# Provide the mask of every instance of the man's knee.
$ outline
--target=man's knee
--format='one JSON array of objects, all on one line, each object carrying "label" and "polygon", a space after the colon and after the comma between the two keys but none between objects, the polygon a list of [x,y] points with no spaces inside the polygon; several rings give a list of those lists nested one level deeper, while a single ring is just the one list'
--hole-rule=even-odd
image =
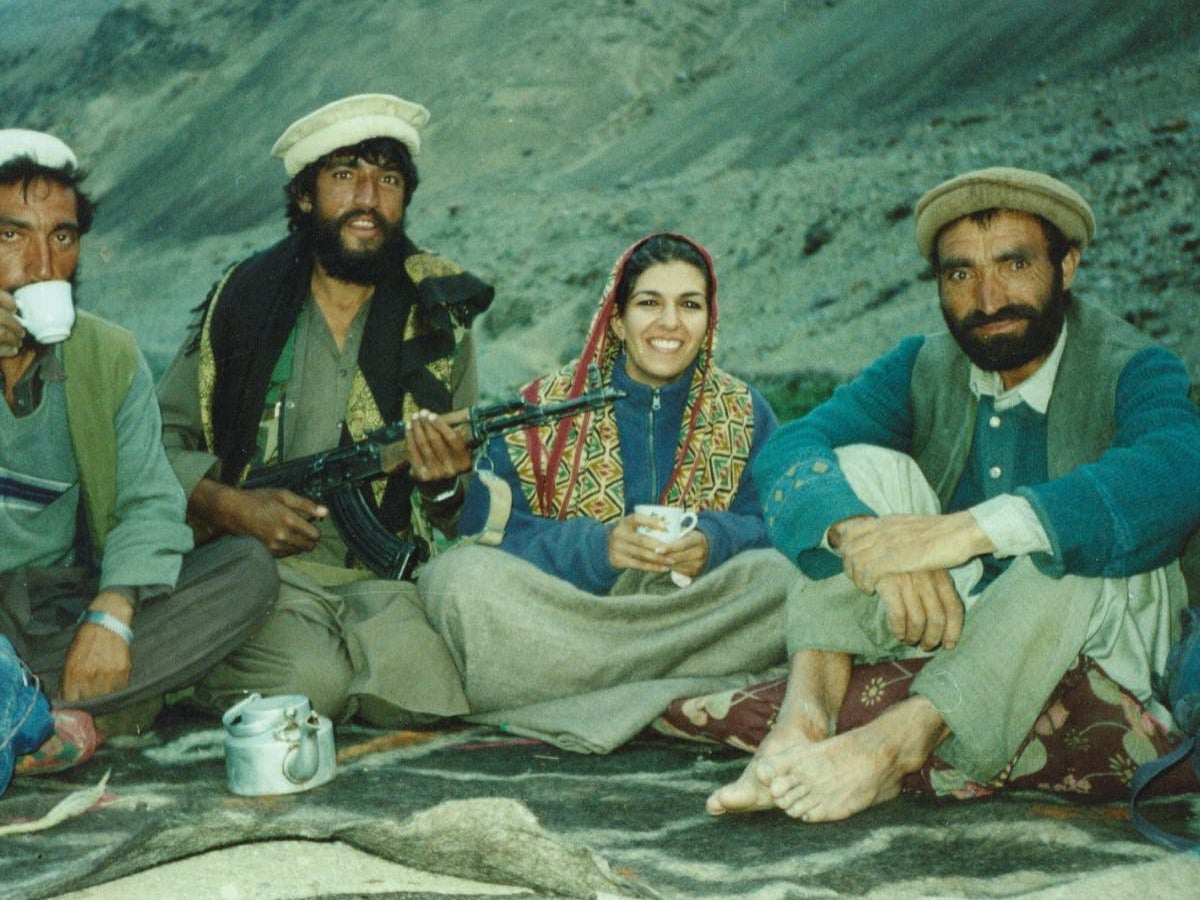
[{"label": "man's knee", "polygon": [[801,627],[805,622],[820,622],[832,616],[840,620],[851,614],[851,607],[866,605],[875,605],[875,600],[863,594],[846,575],[839,573],[827,578],[815,579],[798,573],[789,587],[785,600],[787,621]]},{"label": "man's knee", "polygon": [[314,709],[320,714],[335,720],[342,718],[347,706],[349,689],[354,676],[352,667],[343,647],[338,646],[309,659],[288,658],[275,674],[274,683],[267,686],[263,694],[298,694],[308,697]]},{"label": "man's knee", "polygon": [[941,512],[939,501],[916,462],[909,455],[887,448],[866,444],[855,444],[838,448],[836,452],[839,466],[856,495],[879,515],[896,514],[922,514],[935,515]]},{"label": "man's knee", "polygon": [[198,593],[215,615],[222,615],[232,623],[244,623],[246,627],[253,627],[267,617],[279,594],[279,576],[276,562],[261,542],[251,538],[230,536],[196,548],[186,556],[176,593]]},{"label": "man's knee", "polygon": [[903,647],[892,634],[885,609],[876,596],[865,595],[844,573],[818,580],[799,576],[789,590],[785,607],[788,652],[790,656],[800,650],[811,649],[850,653],[876,658],[892,655]]},{"label": "man's knee", "polygon": [[205,678],[202,685],[204,702],[213,707],[226,707],[250,692],[266,695],[299,694],[308,697],[318,712],[331,718],[340,717],[346,706],[349,687],[354,677],[354,672],[337,619],[328,614],[324,604],[315,598],[309,603],[298,603],[296,597],[285,594],[260,629],[236,651]]},{"label": "man's knee", "polygon": [[222,539],[224,556],[221,572],[222,580],[228,590],[236,592],[239,606],[247,618],[263,619],[274,605],[279,593],[279,580],[277,563],[265,546],[258,540],[246,537],[228,537]]}]

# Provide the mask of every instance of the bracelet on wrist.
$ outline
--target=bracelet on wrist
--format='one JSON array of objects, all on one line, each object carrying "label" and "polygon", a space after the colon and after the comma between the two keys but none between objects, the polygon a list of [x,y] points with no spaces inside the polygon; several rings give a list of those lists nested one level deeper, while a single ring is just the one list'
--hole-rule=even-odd
[{"label": "bracelet on wrist", "polygon": [[425,503],[434,505],[444,503],[452,499],[458,495],[460,490],[461,480],[456,476],[448,489],[442,491],[432,496],[427,495],[425,492],[419,489],[422,501]]},{"label": "bracelet on wrist", "polygon": [[106,612],[88,609],[83,611],[79,617],[77,624],[89,623],[97,625],[121,637],[127,645],[131,645],[134,637],[132,629],[115,616]]}]

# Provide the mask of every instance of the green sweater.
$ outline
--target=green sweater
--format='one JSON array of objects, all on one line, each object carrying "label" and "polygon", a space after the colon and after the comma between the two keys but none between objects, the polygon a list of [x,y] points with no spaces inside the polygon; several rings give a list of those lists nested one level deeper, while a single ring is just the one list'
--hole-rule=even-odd
[{"label": "green sweater", "polygon": [[62,344],[62,359],[67,378],[65,385],[69,432],[80,477],[81,495],[92,549],[101,566],[101,586],[174,586],[183,553],[192,548],[191,532],[184,523],[185,497],[167,461],[161,438],[161,421],[154,395],[152,378],[131,332],[80,311],[71,336]]}]

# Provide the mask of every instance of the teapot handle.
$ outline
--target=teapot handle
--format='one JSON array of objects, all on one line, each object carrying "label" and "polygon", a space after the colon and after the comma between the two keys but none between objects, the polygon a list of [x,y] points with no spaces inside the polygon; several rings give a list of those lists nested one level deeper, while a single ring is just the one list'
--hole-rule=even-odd
[{"label": "teapot handle", "polygon": [[270,723],[257,723],[251,724],[243,719],[242,712],[247,706],[262,699],[259,693],[252,693],[229,708],[222,716],[222,723],[230,734],[237,736],[247,736],[260,733],[270,728]]},{"label": "teapot handle", "polygon": [[299,735],[292,743],[283,761],[283,773],[288,780],[295,784],[301,784],[311,779],[316,773],[320,763],[318,741],[318,734],[320,723],[317,713],[313,712],[300,722],[292,718],[289,724],[298,727]]}]

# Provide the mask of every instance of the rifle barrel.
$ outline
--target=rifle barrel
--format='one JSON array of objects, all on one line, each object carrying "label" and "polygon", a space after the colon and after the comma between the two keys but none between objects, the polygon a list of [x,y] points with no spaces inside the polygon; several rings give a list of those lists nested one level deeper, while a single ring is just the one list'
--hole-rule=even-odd
[{"label": "rifle barrel", "polygon": [[[243,488],[281,487],[318,499],[327,491],[347,481],[367,480],[395,473],[408,462],[405,421],[398,420],[371,432],[363,441],[251,471],[242,484]],[[539,405],[518,399],[454,410],[440,415],[441,421],[461,431],[469,446],[477,446],[493,436],[520,428],[538,426],[602,406],[606,403],[624,396],[626,392],[610,387],[603,387],[566,400]]]}]

